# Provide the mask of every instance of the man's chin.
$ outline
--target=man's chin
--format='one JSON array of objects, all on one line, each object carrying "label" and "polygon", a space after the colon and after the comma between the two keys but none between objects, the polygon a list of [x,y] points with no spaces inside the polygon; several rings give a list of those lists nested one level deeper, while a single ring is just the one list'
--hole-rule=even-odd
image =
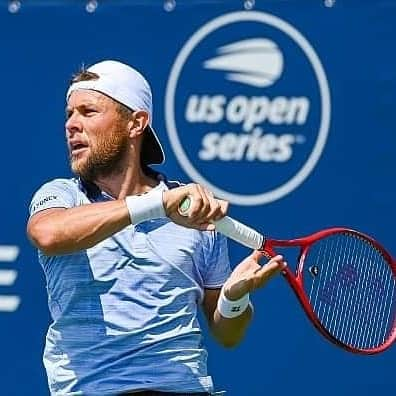
[{"label": "man's chin", "polygon": [[84,176],[85,176],[89,173],[86,165],[84,161],[73,159],[75,160],[72,159],[70,164],[72,172],[78,176],[85,178]]}]

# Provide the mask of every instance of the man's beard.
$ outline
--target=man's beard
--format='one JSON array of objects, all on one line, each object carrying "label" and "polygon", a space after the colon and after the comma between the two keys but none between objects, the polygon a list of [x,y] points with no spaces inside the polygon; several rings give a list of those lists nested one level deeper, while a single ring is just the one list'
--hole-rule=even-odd
[{"label": "man's beard", "polygon": [[111,135],[102,136],[97,138],[94,146],[89,147],[90,152],[87,157],[82,160],[76,159],[74,161],[72,156],[70,156],[70,160],[72,171],[84,180],[93,182],[100,177],[104,177],[121,172],[122,170],[122,163],[128,150],[129,140],[127,134],[123,133],[121,131],[111,132]]}]

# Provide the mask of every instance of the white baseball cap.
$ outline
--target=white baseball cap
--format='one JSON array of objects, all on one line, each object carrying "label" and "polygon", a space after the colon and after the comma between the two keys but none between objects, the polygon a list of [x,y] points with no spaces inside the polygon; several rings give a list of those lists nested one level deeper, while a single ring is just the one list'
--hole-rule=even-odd
[{"label": "white baseball cap", "polygon": [[106,95],[134,111],[143,110],[149,114],[149,124],[144,133],[141,152],[141,159],[144,164],[159,164],[163,163],[165,158],[163,150],[158,138],[152,126],[152,92],[149,84],[142,74],[130,66],[114,60],[106,60],[90,66],[86,71],[99,75],[98,79],[75,82],[68,88],[66,99],[68,100],[72,92],[81,89],[97,91]]}]

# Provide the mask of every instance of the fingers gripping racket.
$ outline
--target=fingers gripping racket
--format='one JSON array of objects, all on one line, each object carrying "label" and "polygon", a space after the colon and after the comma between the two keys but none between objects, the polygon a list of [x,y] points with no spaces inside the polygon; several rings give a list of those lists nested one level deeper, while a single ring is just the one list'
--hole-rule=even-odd
[{"label": "fingers gripping racket", "polygon": [[[383,352],[395,342],[396,336],[396,262],[384,248],[372,238],[355,230],[340,227],[323,230],[302,238],[287,240],[269,239],[251,228],[229,217],[225,217],[214,223],[217,231],[247,247],[264,252],[269,258],[275,256],[277,247],[300,247],[298,262],[295,274],[287,266],[282,272],[301,304],[308,317],[323,336],[336,345],[350,352],[365,354],[373,354]],[[191,199],[187,198],[180,204],[180,214],[187,214],[191,204]]]}]

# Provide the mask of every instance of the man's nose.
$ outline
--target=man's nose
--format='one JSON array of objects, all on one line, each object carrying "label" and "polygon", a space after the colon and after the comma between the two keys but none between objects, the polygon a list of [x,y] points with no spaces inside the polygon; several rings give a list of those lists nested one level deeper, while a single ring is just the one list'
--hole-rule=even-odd
[{"label": "man's nose", "polygon": [[66,131],[68,135],[73,135],[73,134],[78,132],[82,132],[83,128],[81,121],[78,115],[79,114],[73,113],[67,120],[65,124]]}]

